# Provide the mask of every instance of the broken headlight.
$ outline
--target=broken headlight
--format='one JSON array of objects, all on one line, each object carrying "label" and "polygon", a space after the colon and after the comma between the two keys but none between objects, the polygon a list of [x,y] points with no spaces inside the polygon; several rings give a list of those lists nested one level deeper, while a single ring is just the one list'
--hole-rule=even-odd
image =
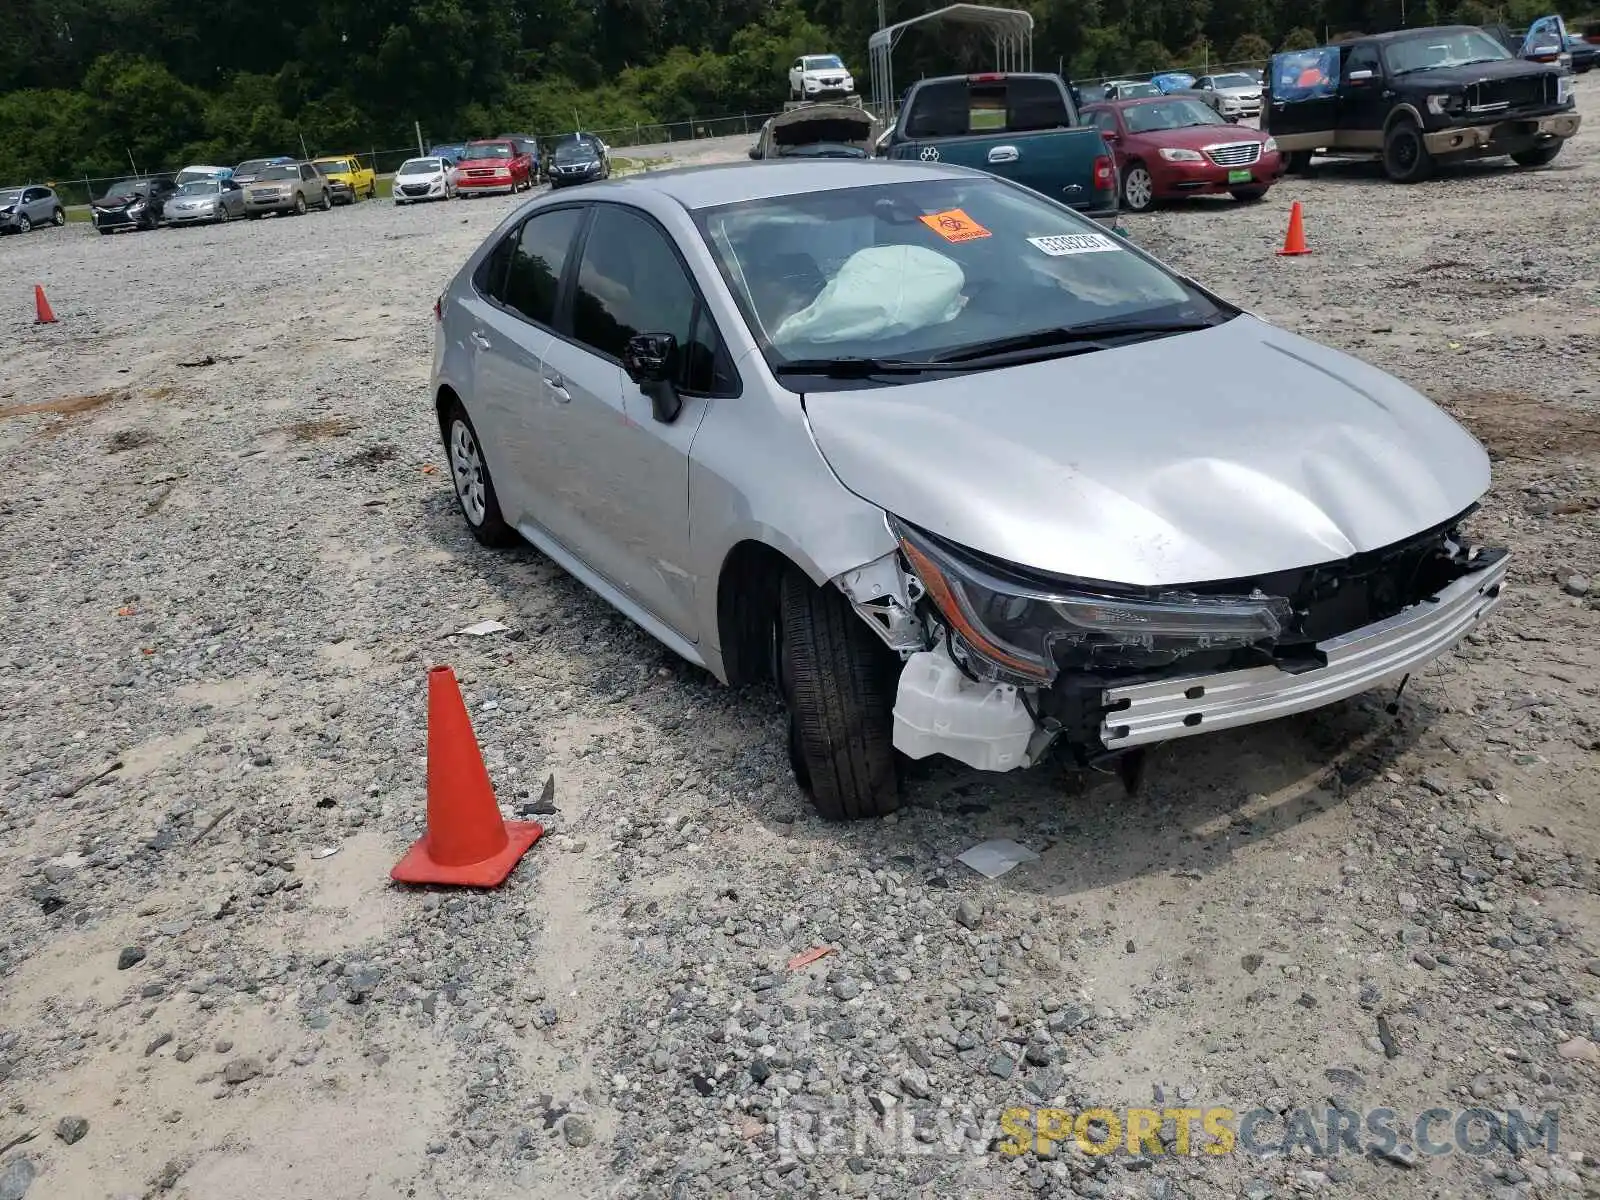
[{"label": "broken headlight", "polygon": [[1047,685],[1054,681],[1063,660],[1080,667],[1155,666],[1201,651],[1238,649],[1273,642],[1290,624],[1294,614],[1288,599],[1263,594],[1217,596],[1178,592],[1133,596],[1101,594],[1067,585],[1041,585],[1008,578],[957,555],[924,534],[892,521],[906,559],[945,620],[983,674],[1023,685]]},{"label": "broken headlight", "polygon": [[1436,115],[1452,115],[1463,111],[1466,105],[1465,95],[1458,93],[1452,94],[1437,94],[1429,95],[1426,101],[1429,111]]}]

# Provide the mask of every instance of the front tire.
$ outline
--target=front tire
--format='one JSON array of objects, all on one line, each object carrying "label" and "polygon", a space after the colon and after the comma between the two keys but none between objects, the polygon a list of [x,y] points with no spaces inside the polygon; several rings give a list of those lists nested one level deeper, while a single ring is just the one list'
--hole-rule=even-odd
[{"label": "front tire", "polygon": [[900,808],[892,716],[900,663],[851,608],[842,593],[832,586],[817,587],[800,570],[791,568],[780,581],[780,678],[790,717],[790,755],[798,783],[808,791],[819,815],[828,820],[849,820],[883,816]]},{"label": "front tire", "polygon": [[297,216],[303,216],[309,210],[303,193],[296,195],[293,212]]},{"label": "front tire", "polygon": [[1148,169],[1141,163],[1135,162],[1130,165],[1123,179],[1123,202],[1129,210],[1142,213],[1147,212],[1155,206],[1155,195],[1153,179]]},{"label": "front tire", "polygon": [[1310,172],[1314,152],[1306,150],[1288,152],[1286,159],[1285,170],[1287,174],[1300,175],[1305,175]]},{"label": "front tire", "polygon": [[51,218],[51,223],[58,227],[63,227],[66,223],[66,216],[63,208],[57,207],[53,212]]},{"label": "front tire", "polygon": [[25,234],[31,231],[33,227],[31,220],[24,214],[19,214],[17,223],[19,232]]},{"label": "front tire", "polygon": [[331,191],[324,190],[320,207],[324,212],[328,212],[332,210],[333,204]]},{"label": "front tire", "polygon": [[1385,135],[1383,147],[1383,165],[1388,178],[1394,182],[1406,184],[1421,182],[1432,174],[1434,161],[1423,140],[1422,132],[1413,120],[1403,119],[1392,125]]},{"label": "front tire", "polygon": [[459,400],[452,400],[445,416],[444,433],[451,474],[458,504],[474,538],[483,545],[495,548],[505,548],[516,544],[521,538],[504,519],[486,460],[474,426]]},{"label": "front tire", "polygon": [[1520,167],[1539,167],[1547,165],[1555,159],[1564,145],[1564,141],[1557,141],[1552,145],[1548,145],[1511,155],[1512,161]]}]

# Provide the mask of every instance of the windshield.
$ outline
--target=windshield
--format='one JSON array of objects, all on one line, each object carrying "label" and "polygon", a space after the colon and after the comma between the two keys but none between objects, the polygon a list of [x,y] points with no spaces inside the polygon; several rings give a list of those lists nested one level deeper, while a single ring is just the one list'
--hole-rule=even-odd
[{"label": "windshield", "polygon": [[441,160],[435,157],[409,160],[402,164],[397,173],[402,175],[419,174],[434,174],[443,170]]},{"label": "windshield", "polygon": [[1208,105],[1192,99],[1169,98],[1161,101],[1131,105],[1123,110],[1123,118],[1130,133],[1145,133],[1159,130],[1228,124],[1225,120]]},{"label": "windshield", "polygon": [[134,180],[123,180],[114,184],[103,194],[108,197],[141,194],[145,186],[142,181]]},{"label": "windshield", "polygon": [[331,161],[319,162],[313,164],[319,173],[325,175],[353,173],[354,168],[348,160],[335,160]]},{"label": "windshield", "polygon": [[563,163],[590,161],[597,158],[597,152],[593,146],[586,142],[568,142],[560,145],[555,149],[554,156],[555,161]]},{"label": "windshield", "polygon": [[216,195],[221,191],[220,183],[214,179],[196,179],[183,183],[177,190],[177,195],[190,196]]},{"label": "windshield", "polygon": [[1152,83],[1132,83],[1119,86],[1117,90],[1120,98],[1136,98],[1150,96],[1162,96],[1160,89]]},{"label": "windshield", "polygon": [[466,159],[499,159],[508,160],[514,157],[512,149],[508,143],[476,143],[467,145],[464,152]]},{"label": "windshield", "polygon": [[835,55],[805,57],[804,61],[804,70],[843,70],[843,63],[839,56]]},{"label": "windshield", "polygon": [[1096,322],[1207,322],[1227,311],[1083,217],[1016,187],[988,179],[939,179],[815,192],[732,204],[699,211],[695,218],[756,339],[776,371],[797,360],[852,358],[926,360],[961,347]]},{"label": "windshield", "polygon": [[19,201],[21,196],[21,189],[12,189],[10,190],[0,190],[0,205],[10,205]]},{"label": "windshield", "polygon": [[1394,74],[1445,67],[1453,67],[1482,62],[1511,60],[1514,56],[1498,41],[1479,29],[1461,29],[1453,31],[1430,31],[1416,36],[1393,41],[1384,46],[1384,53],[1390,72]]},{"label": "windshield", "polygon": [[175,182],[180,186],[194,181],[213,180],[219,178],[225,173],[217,168],[198,168],[181,171],[175,178]]},{"label": "windshield", "polygon": [[243,174],[250,175],[256,174],[269,165],[269,160],[248,160],[235,168],[234,174],[239,175]]},{"label": "windshield", "polygon": [[298,166],[294,164],[281,164],[264,167],[256,175],[256,179],[266,181],[296,179],[300,177],[300,172]]},{"label": "windshield", "polygon": [[1223,75],[1213,77],[1213,86],[1218,89],[1237,88],[1253,88],[1260,85],[1254,77],[1240,73]]}]

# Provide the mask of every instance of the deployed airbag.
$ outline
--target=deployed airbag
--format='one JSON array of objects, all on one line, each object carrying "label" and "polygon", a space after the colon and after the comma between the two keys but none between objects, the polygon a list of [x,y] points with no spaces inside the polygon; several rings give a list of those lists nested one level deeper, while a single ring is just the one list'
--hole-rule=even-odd
[{"label": "deployed airbag", "polygon": [[910,245],[870,246],[852,254],[811,304],[784,320],[772,337],[778,347],[800,342],[823,343],[888,337],[947,322],[961,312],[965,275],[958,263],[934,250]]}]

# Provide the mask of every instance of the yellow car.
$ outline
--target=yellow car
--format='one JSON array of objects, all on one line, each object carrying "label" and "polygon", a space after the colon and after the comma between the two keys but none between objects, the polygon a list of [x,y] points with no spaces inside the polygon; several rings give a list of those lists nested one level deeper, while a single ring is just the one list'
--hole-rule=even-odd
[{"label": "yellow car", "polygon": [[364,166],[355,155],[344,157],[324,157],[313,160],[313,165],[318,173],[327,178],[336,203],[352,203],[361,198],[371,199],[376,197],[376,174],[372,168]]}]

